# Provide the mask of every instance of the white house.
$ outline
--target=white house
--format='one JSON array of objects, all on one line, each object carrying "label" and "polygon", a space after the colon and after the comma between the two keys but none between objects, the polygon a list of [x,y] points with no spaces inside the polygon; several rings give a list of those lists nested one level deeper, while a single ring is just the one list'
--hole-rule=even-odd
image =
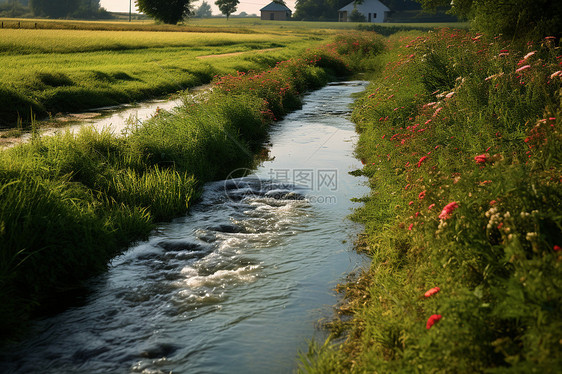
[{"label": "white house", "polygon": [[390,12],[390,9],[378,0],[364,0],[362,4],[358,4],[354,6],[354,2],[352,2],[342,8],[338,10],[339,16],[339,22],[348,22],[351,14],[354,9],[357,9],[358,12],[364,15],[367,22],[372,23],[381,23],[386,21],[388,13]]}]

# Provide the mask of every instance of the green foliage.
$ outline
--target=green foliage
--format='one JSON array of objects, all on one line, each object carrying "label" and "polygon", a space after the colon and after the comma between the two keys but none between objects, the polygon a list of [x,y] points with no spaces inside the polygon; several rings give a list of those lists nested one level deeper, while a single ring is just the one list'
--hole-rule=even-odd
[{"label": "green foliage", "polygon": [[364,14],[360,13],[356,8],[354,8],[349,17],[349,20],[352,22],[366,22],[366,18]]},{"label": "green foliage", "polygon": [[338,10],[350,2],[347,0],[296,0],[295,11],[293,18],[297,20],[320,21],[336,21],[338,18]]},{"label": "green foliage", "polygon": [[102,7],[101,9],[99,0],[30,0],[29,5],[35,16],[54,18],[83,18],[87,19],[104,18],[109,18],[109,14]]},{"label": "green foliage", "polygon": [[[356,153],[365,164],[363,174],[369,177],[373,192],[353,218],[366,224],[365,250],[373,257],[366,288],[352,299],[349,307],[354,317],[348,340],[341,348],[346,354],[342,362],[330,355],[309,367],[321,367],[329,360],[329,367],[347,367],[343,372],[423,372],[446,373],[556,371],[562,363],[560,336],[562,332],[562,228],[560,174],[562,169],[561,102],[562,83],[557,48],[550,38],[518,45],[503,39],[471,34],[456,29],[425,34],[397,34],[388,41],[389,53],[381,56],[379,64],[386,67],[356,104],[352,117],[361,135]],[[440,315],[437,324],[426,325],[432,315]],[[437,286],[441,290],[428,297],[423,294]]]},{"label": "green foliage", "polygon": [[205,1],[203,1],[200,6],[196,9],[194,13],[194,17],[199,18],[208,18],[212,16],[211,6]]},{"label": "green foliage", "polygon": [[524,0],[509,0],[505,1],[487,0],[482,1],[462,0],[451,2],[447,0],[417,0],[426,9],[435,9],[439,7],[447,7],[454,14],[473,21],[473,26],[478,30],[491,34],[502,34],[510,38],[514,37],[519,39],[549,36],[562,37],[562,5],[559,1],[543,0],[528,1]]},{"label": "green foliage", "polygon": [[219,8],[222,14],[226,16],[228,21],[230,15],[235,12],[239,3],[239,0],[218,0],[214,2]]},{"label": "green foliage", "polygon": [[135,5],[136,3],[138,9],[145,14],[157,20],[167,24],[176,24],[189,16],[191,12],[190,9],[190,4],[191,0],[136,0]]}]

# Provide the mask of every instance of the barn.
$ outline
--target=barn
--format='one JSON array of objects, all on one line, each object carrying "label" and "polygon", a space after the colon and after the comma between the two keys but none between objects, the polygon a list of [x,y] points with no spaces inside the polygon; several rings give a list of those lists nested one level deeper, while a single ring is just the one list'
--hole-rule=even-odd
[{"label": "barn", "polygon": [[355,9],[365,17],[365,21],[371,23],[382,23],[386,21],[390,9],[385,5],[378,0],[363,0],[365,1],[361,4],[354,5],[354,2],[352,2],[342,8],[338,10],[339,16],[338,18],[340,22],[346,22],[350,21],[350,16],[354,9]]},{"label": "barn", "polygon": [[276,2],[272,2],[260,10],[261,14],[261,20],[286,20],[290,19],[292,12],[288,7],[280,3]]}]

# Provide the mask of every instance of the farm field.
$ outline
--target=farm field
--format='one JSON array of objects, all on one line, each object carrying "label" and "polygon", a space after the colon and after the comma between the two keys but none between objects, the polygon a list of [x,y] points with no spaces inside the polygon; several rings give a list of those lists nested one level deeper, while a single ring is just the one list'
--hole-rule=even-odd
[{"label": "farm field", "polygon": [[[0,83],[0,118],[4,127],[14,126],[19,116],[27,123],[32,114],[39,116],[132,102],[183,90],[209,82],[214,76],[233,72],[264,69],[327,40],[331,37],[331,33],[258,32],[240,29],[236,32],[223,32],[223,28],[202,32],[120,31],[42,29],[6,29],[0,29],[0,63],[3,67]],[[197,57],[251,51],[258,52],[231,56],[223,56],[219,59],[207,58],[203,60]],[[258,53],[265,49],[268,53]]]}]

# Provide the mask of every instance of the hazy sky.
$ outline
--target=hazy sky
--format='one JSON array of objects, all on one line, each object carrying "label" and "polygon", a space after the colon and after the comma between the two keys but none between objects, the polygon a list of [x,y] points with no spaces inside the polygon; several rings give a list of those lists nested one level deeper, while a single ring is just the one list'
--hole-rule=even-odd
[{"label": "hazy sky", "polygon": [[[272,1],[270,0],[240,0],[240,3],[237,8],[235,15],[243,11],[249,14],[253,13],[259,15],[259,10]],[[100,0],[100,5],[109,11],[124,12],[129,12],[129,0]],[[214,0],[206,0],[211,6],[214,14],[218,14],[220,13],[218,9],[214,4]],[[295,0],[286,0],[287,6],[294,11]],[[197,0],[192,3],[197,8],[201,4],[203,0]],[[135,0],[132,0],[133,11],[136,11],[135,5]]]}]

